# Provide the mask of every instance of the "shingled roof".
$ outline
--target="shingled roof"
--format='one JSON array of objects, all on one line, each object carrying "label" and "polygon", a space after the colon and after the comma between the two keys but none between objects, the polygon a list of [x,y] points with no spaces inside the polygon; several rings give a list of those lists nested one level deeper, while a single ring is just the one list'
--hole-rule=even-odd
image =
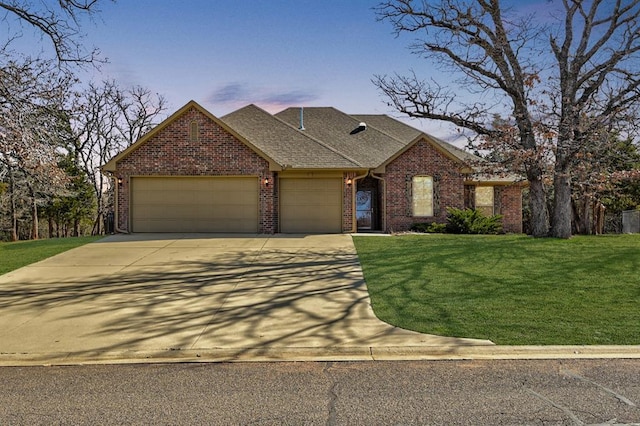
[{"label": "shingled roof", "polygon": [[322,141],[315,139],[306,133],[295,128],[256,106],[252,104],[224,116],[220,119],[284,168],[311,169],[358,169],[363,168],[362,164],[329,146]]},{"label": "shingled roof", "polygon": [[[273,115],[254,105],[248,105],[221,118],[222,121],[284,168],[309,169],[373,169],[383,166],[419,140],[426,140],[445,155],[460,163],[465,170],[471,171],[469,165],[478,158],[443,141],[426,134],[421,131],[385,115],[349,115],[331,107],[290,108]],[[361,127],[362,122],[366,122],[366,127]]]},{"label": "shingled roof", "polygon": [[[375,168],[381,165],[408,145],[409,141],[403,141],[393,137],[371,126],[367,126],[366,130],[360,129],[360,120],[331,107],[314,107],[303,109],[304,125],[304,133],[330,146],[334,149],[352,158],[365,168],[370,169]],[[300,118],[300,108],[288,108],[274,116],[294,126],[299,126]]]},{"label": "shingled roof", "polygon": [[[390,135],[407,143],[411,143],[421,136],[427,136],[423,132],[409,125],[386,115],[353,115],[351,116],[374,127]],[[467,164],[474,164],[482,159],[449,143],[428,134],[429,141],[434,143],[439,147]]]},{"label": "shingled roof", "polygon": [[306,170],[366,170],[383,171],[384,167],[419,141],[425,141],[460,165],[460,172],[468,174],[473,181],[492,182],[514,182],[520,180],[519,176],[511,175],[501,176],[481,173],[483,168],[477,166],[482,159],[393,118],[386,115],[349,115],[331,107],[288,108],[274,115],[252,104],[219,118],[215,117],[194,101],[190,101],[135,143],[117,155],[101,168],[109,173],[116,170],[116,163],[143,145],[191,108],[195,108],[225,129],[269,162],[271,170],[291,169]]}]

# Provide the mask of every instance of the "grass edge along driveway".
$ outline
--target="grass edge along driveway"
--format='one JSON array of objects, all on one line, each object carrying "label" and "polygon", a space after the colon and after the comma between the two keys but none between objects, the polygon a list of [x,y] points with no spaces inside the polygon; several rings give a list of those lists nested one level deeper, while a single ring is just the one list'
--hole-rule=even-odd
[{"label": "grass edge along driveway", "polygon": [[538,239],[520,235],[481,236],[417,235],[353,237],[366,280],[375,314],[382,320],[398,327],[443,336],[489,339],[500,345],[640,345],[640,235],[577,236],[568,240]]},{"label": "grass edge along driveway", "polygon": [[0,242],[0,275],[2,275],[19,268],[39,261],[79,246],[96,241],[104,236],[90,236],[88,237],[80,237],[58,238],[12,242]]}]

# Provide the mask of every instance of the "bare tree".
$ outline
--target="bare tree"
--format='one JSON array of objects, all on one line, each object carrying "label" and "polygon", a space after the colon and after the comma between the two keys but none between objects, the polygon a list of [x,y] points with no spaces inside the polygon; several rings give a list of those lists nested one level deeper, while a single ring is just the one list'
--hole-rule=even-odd
[{"label": "bare tree", "polygon": [[594,0],[590,1],[572,0],[562,0],[565,14],[562,30],[550,35],[550,44],[557,63],[559,78],[560,107],[558,113],[558,135],[554,179],[554,207],[552,236],[567,238],[571,235],[571,167],[575,162],[575,157],[590,140],[597,139],[602,130],[615,125],[624,125],[624,121],[636,121],[631,113],[640,99],[640,75],[637,70],[640,65],[640,0]]},{"label": "bare tree", "polygon": [[[561,0],[565,14],[560,26],[542,25],[531,16],[524,16],[501,6],[500,0],[452,0],[430,1],[395,0],[382,3],[377,9],[379,18],[391,22],[396,33],[418,33],[426,35],[412,46],[413,51],[441,66],[459,78],[446,86],[433,81],[426,82],[415,76],[377,76],[373,81],[390,100],[391,105],[409,116],[447,121],[473,132],[482,140],[510,140],[512,154],[518,156],[530,185],[533,236],[549,235],[549,217],[547,211],[544,172],[549,156],[542,154],[551,134],[554,141],[554,205],[550,235],[567,238],[571,235],[571,167],[582,143],[597,136],[597,129],[627,121],[639,97],[637,68],[640,31],[639,0]],[[511,126],[494,126],[496,116],[504,116]]]},{"label": "bare tree", "polygon": [[20,27],[24,23],[33,27],[36,31],[49,40],[54,50],[59,63],[91,63],[95,61],[99,53],[95,48],[90,51],[86,51],[82,44],[83,35],[80,29],[80,15],[91,15],[96,12],[100,0],[74,0],[40,1],[16,0],[0,1],[0,9],[7,11],[1,19],[10,26],[12,21],[18,21]]},{"label": "bare tree", "polygon": [[98,85],[90,84],[87,90],[79,96],[78,103],[71,114],[70,121],[74,135],[73,144],[70,149],[76,157],[78,164],[89,177],[94,186],[97,208],[93,233],[98,234],[102,232],[101,226],[104,215],[108,209],[107,201],[109,198],[106,193],[111,183],[100,171],[100,167],[120,151],[133,143],[156,125],[161,115],[166,109],[166,100],[162,95],[154,94],[147,89],[137,86],[127,89],[120,88],[115,81],[109,80]]},{"label": "bare tree", "polygon": [[[495,113],[503,113],[502,105],[507,105],[516,124],[519,148],[535,152],[537,145],[534,130],[534,118],[529,106],[530,92],[536,77],[541,71],[538,63],[522,61],[521,56],[539,37],[541,31],[528,18],[513,23],[504,18],[498,0],[477,1],[445,0],[438,2],[416,2],[409,0],[399,0],[383,3],[377,10],[380,18],[391,22],[397,34],[408,32],[413,33],[424,31],[428,38],[417,41],[412,47],[413,51],[454,73],[460,78],[455,82],[457,89],[442,86],[435,81],[422,81],[414,74],[409,77],[395,76],[377,76],[374,82],[390,100],[392,106],[409,116],[447,121],[489,138],[505,138],[504,131],[492,126]],[[542,167],[535,161],[528,161],[524,164],[530,187],[533,236],[545,236],[548,232],[548,217]],[[495,95],[491,103],[479,100],[461,104],[459,91],[465,89],[472,96],[485,91],[492,91]]]}]

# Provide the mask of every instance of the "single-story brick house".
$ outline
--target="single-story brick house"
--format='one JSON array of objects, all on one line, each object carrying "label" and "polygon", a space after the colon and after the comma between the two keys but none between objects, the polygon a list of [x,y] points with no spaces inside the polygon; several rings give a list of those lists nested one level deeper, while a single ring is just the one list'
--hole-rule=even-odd
[{"label": "single-story brick house", "polygon": [[332,108],[290,108],[273,115],[251,104],[219,119],[195,102],[191,101],[103,166],[103,170],[115,179],[116,229],[121,232],[332,233],[363,231],[397,232],[407,230],[415,222],[445,222],[447,207],[476,207],[493,214],[502,214],[504,231],[522,233],[522,185],[513,179],[495,178],[474,179],[472,164],[476,157],[386,115],[349,115]]}]

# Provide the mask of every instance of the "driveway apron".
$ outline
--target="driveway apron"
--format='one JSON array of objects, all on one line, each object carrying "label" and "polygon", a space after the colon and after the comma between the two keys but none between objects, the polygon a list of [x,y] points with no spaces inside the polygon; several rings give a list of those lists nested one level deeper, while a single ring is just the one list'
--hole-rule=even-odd
[{"label": "driveway apron", "polygon": [[310,353],[321,357],[338,349],[348,353],[350,348],[444,346],[461,345],[491,345],[486,341],[447,338],[416,333],[391,326],[375,318],[351,235],[278,235],[136,234],[111,236],[4,275],[0,277],[0,357],[26,358],[45,361],[49,359],[92,360],[111,358],[151,357],[155,354],[181,352],[199,357],[222,350],[231,359],[279,350]]}]

